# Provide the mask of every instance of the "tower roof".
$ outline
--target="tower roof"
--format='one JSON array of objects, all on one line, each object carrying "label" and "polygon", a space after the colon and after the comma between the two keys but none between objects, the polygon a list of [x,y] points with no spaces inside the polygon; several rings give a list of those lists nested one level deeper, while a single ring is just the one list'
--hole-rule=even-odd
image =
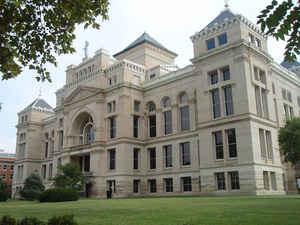
[{"label": "tower roof", "polygon": [[228,8],[224,9],[226,10],[221,11],[219,15],[214,19],[203,29],[202,30],[208,29],[212,27],[217,23],[218,24],[222,24],[225,20],[226,19],[230,20],[231,19],[235,17],[236,15]]},{"label": "tower roof", "polygon": [[32,109],[38,110],[40,111],[53,112],[53,108],[44,100],[40,98],[38,98],[35,100],[22,111],[28,111]]},{"label": "tower roof", "polygon": [[175,56],[177,56],[177,54],[171,51],[166,48],[160,43],[150,36],[148,33],[144,32],[144,33],[128,46],[123,50],[119,52],[112,56],[114,56],[115,57],[135,47],[144,43],[148,43],[167,52]]},{"label": "tower roof", "polygon": [[300,63],[296,61],[292,62],[283,61],[280,65],[286,68],[286,69],[290,69],[294,67],[299,67],[300,65]]}]

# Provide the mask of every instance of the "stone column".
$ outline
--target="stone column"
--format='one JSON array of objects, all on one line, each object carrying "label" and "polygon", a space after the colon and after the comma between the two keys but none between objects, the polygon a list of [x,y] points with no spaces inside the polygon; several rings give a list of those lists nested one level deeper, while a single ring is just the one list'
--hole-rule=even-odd
[{"label": "stone column", "polygon": [[172,109],[172,126],[173,132],[174,134],[178,132],[179,128],[178,115],[178,104],[175,104],[170,107],[172,107],[171,111]]}]

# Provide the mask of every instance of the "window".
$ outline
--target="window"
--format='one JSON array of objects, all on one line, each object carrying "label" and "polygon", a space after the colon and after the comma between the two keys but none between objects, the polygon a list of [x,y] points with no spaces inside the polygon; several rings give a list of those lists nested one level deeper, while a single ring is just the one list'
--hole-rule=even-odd
[{"label": "window", "polygon": [[133,137],[138,138],[139,134],[139,116],[134,115],[133,118]]},{"label": "window", "polygon": [[165,145],[167,146],[163,146],[164,154],[164,159],[165,163],[164,163],[166,168],[171,167],[172,167],[172,145]]},{"label": "window", "polygon": [[292,95],[290,91],[287,91],[287,100],[292,103]]},{"label": "window", "polygon": [[169,111],[165,111],[163,112],[164,116],[164,127],[165,135],[172,134],[172,114],[171,110],[167,110]]},{"label": "window", "polygon": [[290,106],[289,108],[290,112],[290,119],[293,119],[294,118],[294,114],[293,107]]},{"label": "window", "polygon": [[107,103],[107,112],[110,113],[117,111],[116,110],[116,102],[114,101]]},{"label": "window", "polygon": [[138,169],[139,167],[139,155],[140,149],[136,148],[134,148],[133,153],[133,169]]},{"label": "window", "polygon": [[286,120],[289,120],[290,119],[289,110],[289,106],[286,104],[284,104],[284,109]]},{"label": "window", "polygon": [[266,89],[261,88],[263,89],[261,89],[262,100],[263,116],[263,117],[268,119],[269,117],[268,105],[267,98],[267,93]]},{"label": "window", "polygon": [[219,90],[217,89],[211,91],[212,100],[213,110],[213,118],[215,119],[221,116],[221,108],[220,101]]},{"label": "window", "polygon": [[46,179],[46,165],[42,165],[42,178],[45,179]]},{"label": "window", "polygon": [[287,100],[287,90],[283,88],[282,91],[282,98],[285,100]]},{"label": "window", "polygon": [[112,150],[108,150],[109,156],[109,169],[111,169],[111,170],[116,168],[115,165],[116,157],[116,153],[115,149],[110,149]]},{"label": "window", "polygon": [[50,179],[51,177],[52,179],[52,175],[53,171],[52,173],[53,169],[53,165],[51,162],[49,165],[49,174],[48,174]]},{"label": "window", "polygon": [[150,80],[155,78],[156,76],[155,72],[154,74],[151,74],[150,76]]},{"label": "window", "polygon": [[272,92],[275,96],[275,85],[276,84],[272,83]]},{"label": "window", "polygon": [[250,32],[249,34],[249,42],[254,43],[255,43],[255,39],[254,34],[253,36]]},{"label": "window", "polygon": [[240,188],[239,178],[239,174],[238,171],[233,171],[235,172],[229,172],[228,174],[230,179],[231,189],[232,190],[239,190]]},{"label": "window", "polygon": [[59,147],[62,147],[63,145],[63,138],[64,140],[63,135],[63,131],[58,131],[59,141]]},{"label": "window", "polygon": [[265,71],[261,70],[259,70],[259,77],[260,81],[264,84],[266,84],[266,76]]},{"label": "window", "polygon": [[277,190],[276,176],[275,172],[270,172],[271,184],[272,190]]},{"label": "window", "polygon": [[256,41],[256,46],[260,48],[261,48],[261,40],[257,38],[255,39]]},{"label": "window", "polygon": [[47,158],[48,156],[48,142],[45,142],[45,156],[43,157]]},{"label": "window", "polygon": [[150,115],[149,118],[149,136],[152,137],[156,137],[156,115]]},{"label": "window", "polygon": [[219,159],[224,159],[223,142],[222,135],[222,131],[218,131],[213,133],[215,143],[216,157],[217,161]]},{"label": "window", "polygon": [[138,101],[134,101],[134,112],[139,112],[140,110],[140,104],[142,104]]},{"label": "window", "polygon": [[150,112],[154,112],[156,109],[156,107],[154,103],[153,102],[149,102],[151,103],[148,103],[148,111]]},{"label": "window", "polygon": [[213,38],[211,39],[210,39],[206,41],[207,49],[208,50],[216,48],[215,47],[215,39]]},{"label": "window", "polygon": [[7,169],[7,165],[3,165],[3,170],[6,170]]},{"label": "window", "polygon": [[165,192],[173,192],[173,179],[171,178],[165,178],[164,180]]},{"label": "window", "polygon": [[116,119],[115,117],[111,117],[110,119],[109,117],[110,129],[110,138],[115,138],[116,136]]},{"label": "window", "polygon": [[209,73],[210,80],[210,84],[213,85],[217,83],[218,83],[218,71],[216,70]]},{"label": "window", "polygon": [[179,99],[179,103],[182,104],[187,104],[188,102],[188,97],[186,93],[182,93],[181,95],[180,93]]},{"label": "window", "polygon": [[226,86],[228,87],[224,87],[224,96],[225,104],[226,116],[231,115],[234,113],[233,104],[232,94],[232,90],[231,86]]},{"label": "window", "polygon": [[135,193],[139,193],[139,191],[140,187],[139,189],[140,184],[140,180],[133,180],[133,192]]},{"label": "window", "polygon": [[14,170],[14,165],[11,165],[11,170]]},{"label": "window", "polygon": [[261,150],[261,156],[263,159],[266,158],[266,147],[265,140],[264,131],[263,129],[259,129],[260,146]]},{"label": "window", "polygon": [[154,179],[150,179],[149,181],[148,179],[148,184],[150,194],[151,193],[155,193],[156,191],[156,180]]},{"label": "window", "polygon": [[191,177],[183,177],[181,178],[182,184],[182,188],[183,192],[191,192],[192,190],[192,186]]},{"label": "window", "polygon": [[224,67],[226,68],[221,69],[222,77],[223,77],[223,81],[230,80],[230,71],[229,67]]},{"label": "window", "polygon": [[60,118],[59,121],[59,127],[62,127],[63,125],[63,118]]},{"label": "window", "polygon": [[162,104],[163,108],[167,108],[171,107],[171,101],[169,97],[165,97],[163,100]]},{"label": "window", "polygon": [[107,186],[108,190],[110,190],[115,193],[116,191],[116,184],[115,180],[108,180],[107,182]]},{"label": "window", "polygon": [[84,155],[84,172],[89,172],[90,170],[90,155],[86,155],[85,157]]},{"label": "window", "polygon": [[269,159],[273,159],[273,154],[272,141],[271,132],[269,131],[265,131],[266,139],[267,149],[268,157]]},{"label": "window", "polygon": [[260,90],[259,86],[255,86],[255,96],[256,104],[257,116],[262,117],[262,104],[261,99]]},{"label": "window", "polygon": [[180,107],[180,117],[181,127],[181,131],[185,131],[190,129],[189,118],[189,106],[182,106],[184,107]]},{"label": "window", "polygon": [[188,142],[184,142],[186,143],[180,143],[181,157],[182,165],[185,166],[186,166],[191,164],[190,155],[190,143]]},{"label": "window", "polygon": [[228,146],[229,156],[231,158],[236,158],[237,156],[237,151],[236,138],[235,129],[234,128],[226,130]]},{"label": "window", "polygon": [[150,169],[156,169],[156,149],[154,148],[150,148],[149,150],[148,148],[149,156],[149,165]]},{"label": "window", "polygon": [[218,40],[219,46],[223,45],[227,43],[227,34],[225,33],[223,34],[222,34],[218,36]]},{"label": "window", "polygon": [[215,173],[217,188],[217,190],[226,190],[225,175],[225,173],[223,172],[219,172],[221,173]]},{"label": "window", "polygon": [[269,179],[268,172],[267,171],[263,171],[263,175],[264,187],[265,190],[269,190]]}]

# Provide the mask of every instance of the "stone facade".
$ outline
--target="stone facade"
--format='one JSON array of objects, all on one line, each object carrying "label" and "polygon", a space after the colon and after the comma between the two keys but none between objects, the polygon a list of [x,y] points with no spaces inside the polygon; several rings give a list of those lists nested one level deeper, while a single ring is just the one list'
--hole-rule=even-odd
[{"label": "stone facade", "polygon": [[17,128],[17,157],[13,188],[16,195],[25,178],[34,172],[40,173],[47,187],[51,186],[49,179],[57,173],[57,165],[70,162],[78,164],[88,178],[89,182],[84,191],[87,196],[102,198],[106,196],[106,191],[112,188],[114,197],[203,194],[283,194],[287,192],[296,192],[296,171],[287,165],[282,164],[277,138],[279,127],[283,126],[286,119],[300,114],[300,79],[296,74],[277,64],[268,53],[267,40],[257,27],[242,16],[225,9],[213,22],[191,37],[194,47],[194,56],[192,64],[180,69],[173,63],[177,55],[163,46],[145,33],[125,49],[111,57],[107,50],[101,49],[92,57],[86,57],[78,66],[70,65],[66,72],[66,85],[56,92],[57,100],[56,108],[52,109],[45,101],[39,98],[18,114],[20,119]]}]

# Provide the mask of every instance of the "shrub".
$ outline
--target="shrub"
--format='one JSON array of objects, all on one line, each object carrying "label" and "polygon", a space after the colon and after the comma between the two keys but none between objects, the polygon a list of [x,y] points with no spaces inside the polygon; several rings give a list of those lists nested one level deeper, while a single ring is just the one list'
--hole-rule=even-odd
[{"label": "shrub", "polygon": [[8,186],[6,182],[0,180],[0,202],[4,202],[8,200],[9,196]]},{"label": "shrub", "polygon": [[42,181],[38,174],[34,173],[27,177],[24,183],[24,186],[20,193],[23,198],[27,200],[37,200],[42,192],[45,188],[43,184],[42,185]]},{"label": "shrub", "polygon": [[8,216],[3,216],[0,220],[0,225],[16,225],[16,219],[12,217]]},{"label": "shrub", "polygon": [[73,189],[58,188],[54,188],[52,189],[48,189],[43,192],[40,196],[39,201],[42,202],[56,202],[71,201],[75,201],[79,199],[79,196],[77,191]]},{"label": "shrub", "polygon": [[73,215],[65,215],[63,216],[53,217],[49,219],[47,225],[77,225],[77,224],[74,219]]},{"label": "shrub", "polygon": [[45,225],[45,223],[34,217],[26,217],[24,218],[16,224],[19,225]]}]

